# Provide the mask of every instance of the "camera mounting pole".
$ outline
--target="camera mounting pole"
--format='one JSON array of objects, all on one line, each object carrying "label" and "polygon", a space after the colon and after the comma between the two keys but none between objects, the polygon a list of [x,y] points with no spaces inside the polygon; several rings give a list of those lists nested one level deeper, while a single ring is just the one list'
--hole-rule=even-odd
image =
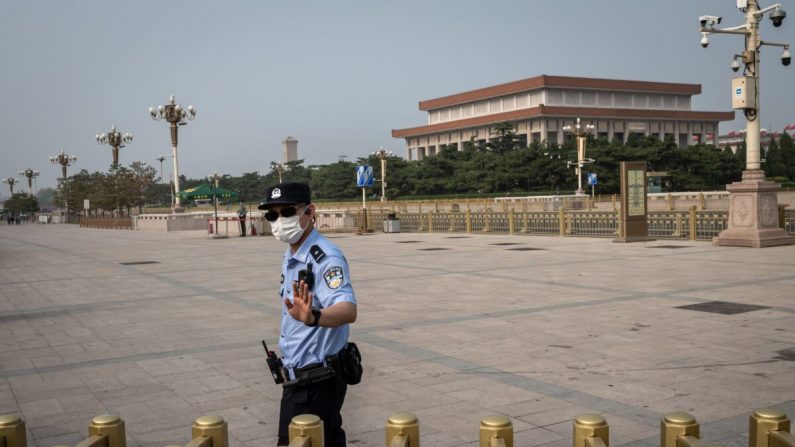
[{"label": "camera mounting pole", "polygon": [[[745,50],[740,56],[745,66],[742,77],[733,80],[732,96],[734,108],[743,110],[746,117],[746,167],[742,174],[742,181],[733,183],[726,187],[730,194],[730,204],[728,228],[712,241],[715,245],[760,247],[795,244],[795,239],[778,226],[778,201],[777,192],[781,189],[780,184],[766,180],[761,164],[760,119],[759,114],[760,48],[765,45],[785,47],[781,58],[783,66],[790,65],[789,44],[762,41],[759,32],[760,22],[767,12],[775,28],[781,26],[786,14],[778,3],[760,10],[759,0],[737,0],[738,9],[745,14],[745,25],[719,29],[713,26],[721,21],[712,16],[700,16],[701,45],[706,48],[708,44],[707,34],[738,34],[744,36]],[[735,71],[739,70],[738,55],[734,56],[731,67]]]}]

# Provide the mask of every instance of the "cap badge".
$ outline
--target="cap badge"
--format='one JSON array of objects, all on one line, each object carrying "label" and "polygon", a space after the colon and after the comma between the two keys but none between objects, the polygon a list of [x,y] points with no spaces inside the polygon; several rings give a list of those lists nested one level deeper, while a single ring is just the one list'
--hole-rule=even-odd
[{"label": "cap badge", "polygon": [[281,192],[279,188],[275,188],[272,190],[271,197],[272,199],[276,199],[281,197]]}]

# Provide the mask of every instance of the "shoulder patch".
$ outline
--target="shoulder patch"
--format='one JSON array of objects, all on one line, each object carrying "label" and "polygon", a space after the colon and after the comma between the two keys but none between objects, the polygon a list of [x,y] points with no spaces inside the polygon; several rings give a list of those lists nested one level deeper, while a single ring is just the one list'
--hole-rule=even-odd
[{"label": "shoulder patch", "polygon": [[343,284],[344,280],[344,275],[342,267],[336,266],[331,267],[327,268],[323,275],[324,280],[330,289],[337,289]]},{"label": "shoulder patch", "polygon": [[326,257],[326,255],[324,251],[317,245],[313,245],[310,249],[310,253],[316,263],[319,263],[322,259]]}]

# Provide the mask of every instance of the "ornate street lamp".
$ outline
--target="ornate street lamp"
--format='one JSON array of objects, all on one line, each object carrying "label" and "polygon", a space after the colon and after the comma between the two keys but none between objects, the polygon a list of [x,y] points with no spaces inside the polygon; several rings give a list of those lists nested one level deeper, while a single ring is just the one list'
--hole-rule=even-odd
[{"label": "ornate street lamp", "polygon": [[382,202],[386,200],[385,197],[385,189],[386,183],[385,179],[386,171],[386,163],[387,157],[390,157],[394,155],[393,152],[385,150],[381,146],[378,150],[373,152],[370,154],[379,158],[381,162],[381,183],[382,189],[381,200]]},{"label": "ornate street lamp", "polygon": [[39,171],[34,170],[29,167],[29,168],[19,171],[19,176],[27,178],[29,187],[29,193],[32,197],[33,193],[33,186],[32,188],[34,178],[39,176]]},{"label": "ornate street lamp", "polygon": [[72,163],[78,161],[76,156],[66,154],[62,148],[60,154],[50,157],[49,159],[52,164],[59,164],[62,169],[62,180],[66,181],[67,177],[67,167],[72,165]]},{"label": "ornate street lamp", "polygon": [[64,199],[64,204],[67,217],[68,215],[68,196],[65,190],[67,183],[67,167],[78,160],[76,156],[66,154],[62,148],[60,154],[50,157],[49,159],[52,164],[57,164],[61,166],[62,171],[61,184],[62,188],[62,192]]},{"label": "ornate street lamp", "polygon": [[732,98],[733,108],[743,110],[746,118],[746,167],[742,174],[742,181],[733,183],[726,187],[730,194],[728,228],[722,231],[714,241],[717,245],[760,247],[794,244],[795,239],[778,226],[778,200],[777,193],[781,188],[781,184],[765,180],[765,174],[761,166],[761,132],[759,99],[760,91],[760,78],[759,73],[760,53],[763,46],[782,47],[781,64],[787,66],[791,64],[790,44],[761,40],[759,25],[767,13],[774,27],[780,27],[786,15],[779,3],[761,9],[758,0],[737,0],[737,8],[745,15],[745,23],[734,27],[716,28],[722,22],[722,17],[706,15],[699,17],[702,48],[709,45],[708,34],[731,34],[743,36],[745,43],[743,54],[735,55],[730,66],[735,73],[741,69],[741,61],[745,66],[742,76],[732,79]]},{"label": "ornate street lamp", "polygon": [[567,162],[567,166],[575,165],[578,178],[578,188],[576,192],[576,196],[584,196],[585,192],[582,186],[582,169],[585,164],[589,164],[594,162],[594,160],[585,158],[585,152],[587,136],[595,130],[595,126],[592,124],[582,125],[580,118],[577,118],[574,126],[568,125],[563,126],[563,131],[568,134],[575,136],[577,143],[577,162]]},{"label": "ornate street lamp", "polygon": [[284,163],[280,162],[271,162],[271,170],[275,172],[277,172],[279,179],[279,183],[282,183],[282,177],[283,173],[289,170],[289,166]]},{"label": "ornate street lamp", "polygon": [[116,126],[114,124],[111,129],[107,134],[105,133],[97,134],[96,139],[99,144],[109,144],[112,148],[113,162],[113,166],[118,166],[119,149],[125,147],[125,144],[131,143],[133,139],[133,135],[130,133],[121,133],[116,130]]},{"label": "ornate street lamp", "polygon": [[8,178],[2,179],[3,183],[7,183],[9,185],[11,194],[12,196],[14,193],[14,184],[18,183],[17,182],[16,178],[10,177]]},{"label": "ornate street lamp", "polygon": [[190,104],[186,110],[180,105],[175,103],[175,95],[171,95],[169,104],[149,108],[149,113],[152,119],[156,121],[164,119],[170,124],[173,164],[174,192],[175,196],[174,211],[181,210],[181,204],[179,196],[179,178],[177,150],[178,142],[178,126],[182,126],[187,124],[187,120],[191,120],[195,119],[196,113],[196,109]]}]

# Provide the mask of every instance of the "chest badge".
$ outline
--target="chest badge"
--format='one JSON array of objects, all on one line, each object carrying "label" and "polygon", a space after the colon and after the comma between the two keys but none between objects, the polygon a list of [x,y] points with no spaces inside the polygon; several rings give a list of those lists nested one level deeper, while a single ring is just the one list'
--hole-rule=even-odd
[{"label": "chest badge", "polygon": [[328,268],[323,274],[323,278],[327,285],[331,289],[337,289],[343,284],[344,280],[344,276],[343,269],[338,266],[334,266]]}]

